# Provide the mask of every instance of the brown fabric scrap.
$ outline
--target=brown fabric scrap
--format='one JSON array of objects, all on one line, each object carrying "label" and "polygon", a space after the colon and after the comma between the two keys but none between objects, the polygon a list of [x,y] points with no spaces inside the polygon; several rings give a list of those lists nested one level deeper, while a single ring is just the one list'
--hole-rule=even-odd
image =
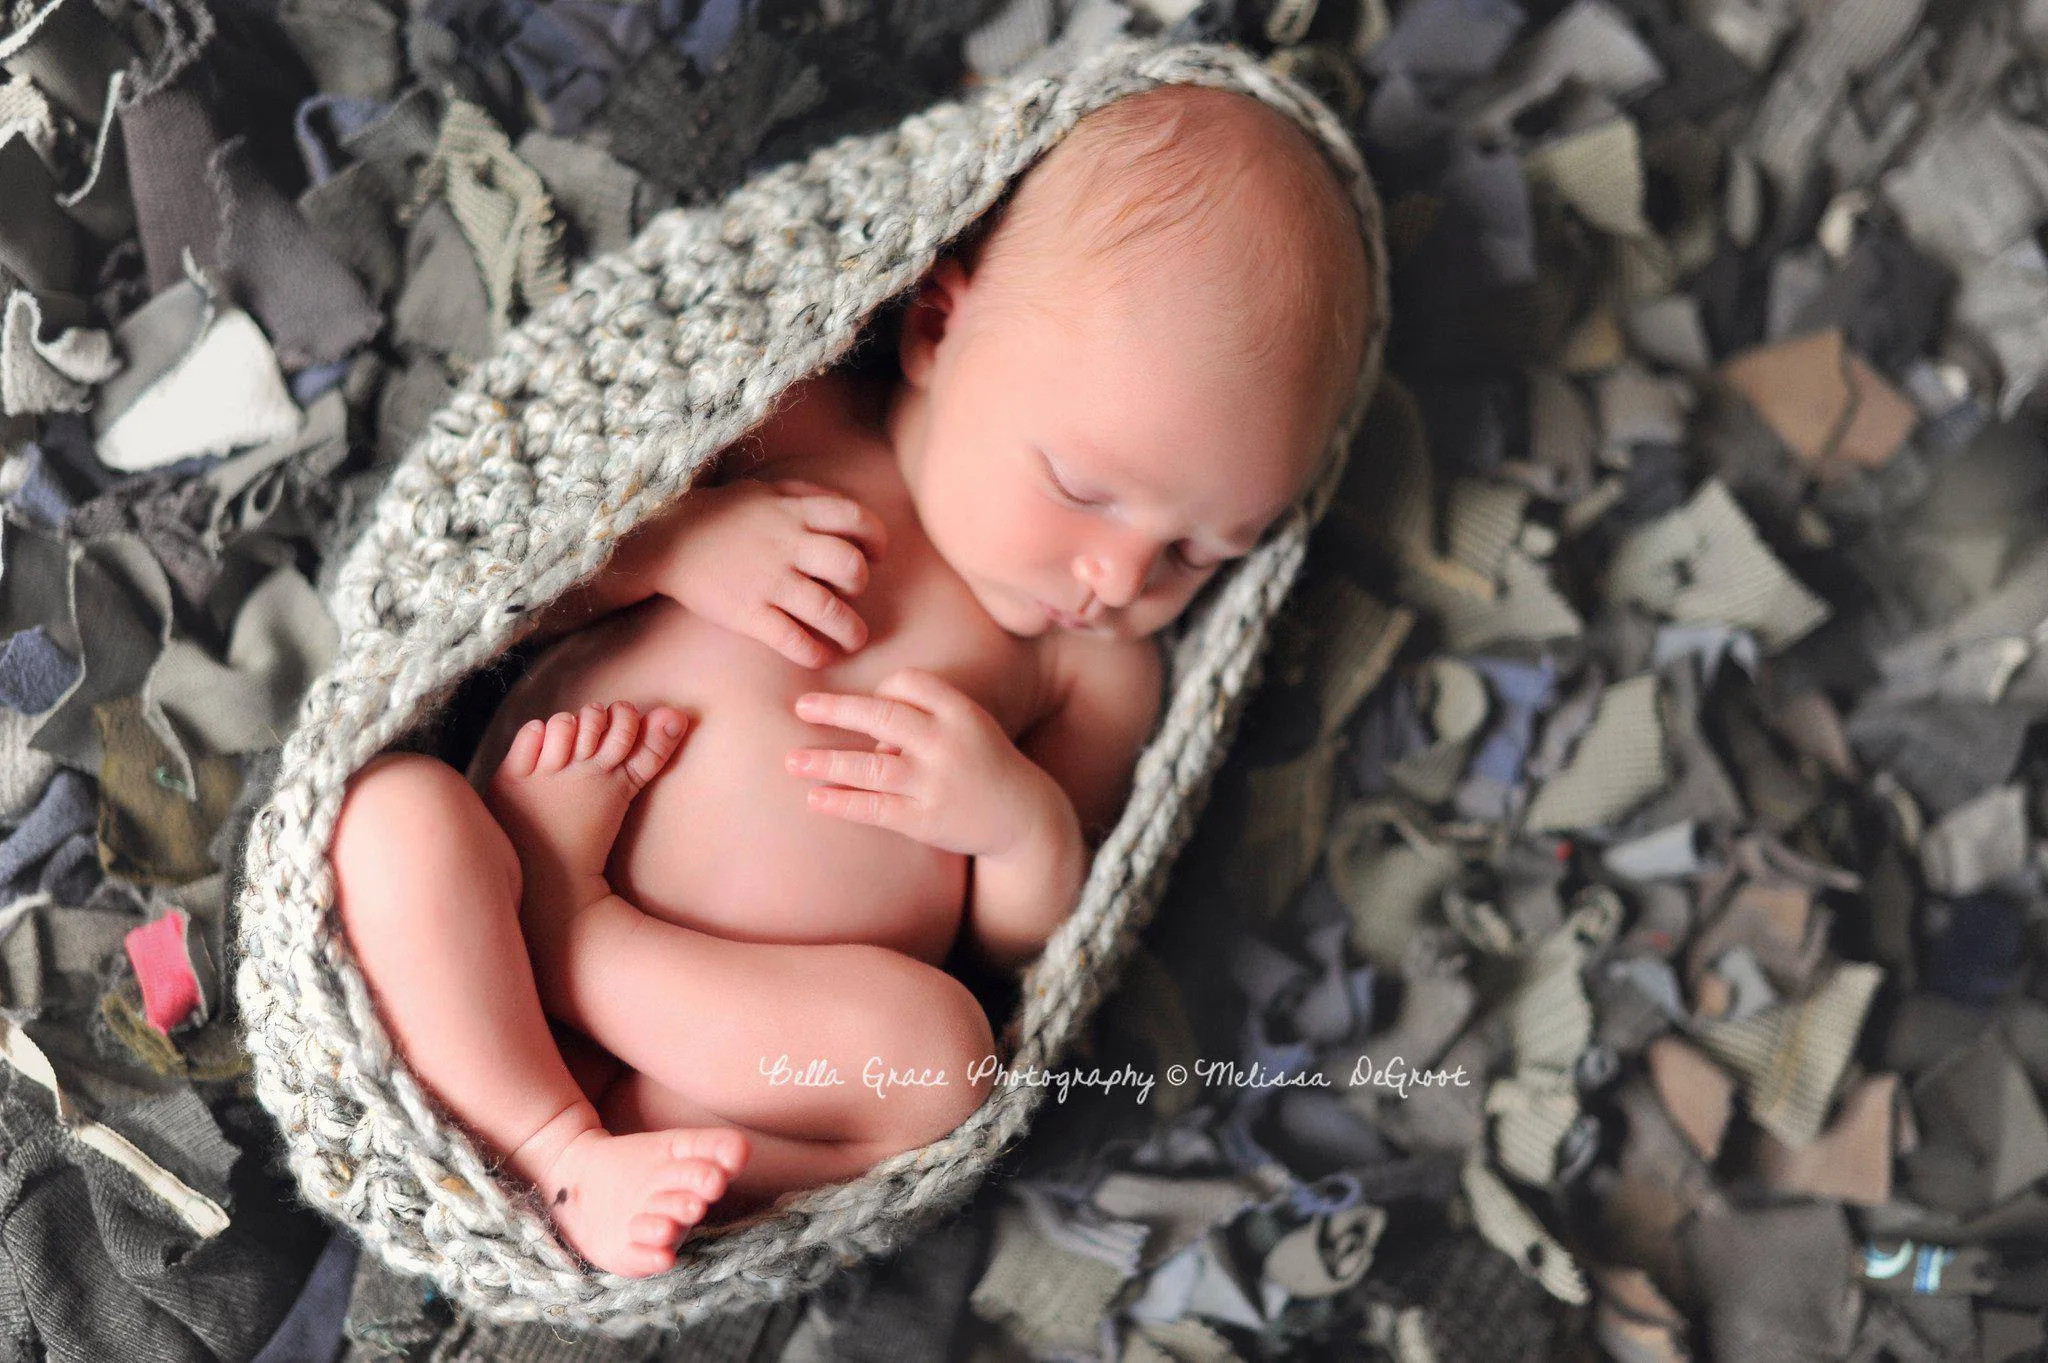
[{"label": "brown fabric scrap", "polygon": [[127,696],[93,705],[94,724],[103,752],[98,840],[101,864],[108,873],[146,884],[180,884],[207,876],[217,869],[207,851],[207,843],[229,812],[241,787],[241,771],[228,759],[195,752],[191,763],[197,789],[187,789],[177,776],[171,753],[145,722],[140,697]]},{"label": "brown fabric scrap", "polygon": [[1736,1081],[1694,1045],[1668,1034],[1651,1042],[1645,1053],[1650,1075],[1658,1095],[1672,1121],[1706,1160],[1717,1159],[1731,1113]]},{"label": "brown fabric scrap", "polygon": [[1802,994],[1825,955],[1830,915],[1814,908],[1812,890],[1798,884],[1749,882],[1741,886],[1711,925],[1695,939],[1687,955],[1688,973],[1696,986],[1723,952],[1739,944],[1749,947],[1775,987],[1788,994]]},{"label": "brown fabric scrap", "polygon": [[1891,1199],[1893,1155],[1896,1141],[1898,1076],[1890,1074],[1871,1075],[1849,1090],[1835,1119],[1812,1144],[1796,1149],[1767,1132],[1761,1134],[1756,1154],[1759,1170],[1768,1185],[1782,1191],[1864,1206],[1885,1206]]},{"label": "brown fabric scrap", "polygon": [[1886,463],[1912,431],[1918,416],[1910,401],[1889,385],[1865,360],[1846,348],[1841,330],[1830,329],[1744,352],[1728,360],[1720,371],[1723,379],[1752,403],[1787,446],[1827,477],[1844,463],[1873,469]]}]

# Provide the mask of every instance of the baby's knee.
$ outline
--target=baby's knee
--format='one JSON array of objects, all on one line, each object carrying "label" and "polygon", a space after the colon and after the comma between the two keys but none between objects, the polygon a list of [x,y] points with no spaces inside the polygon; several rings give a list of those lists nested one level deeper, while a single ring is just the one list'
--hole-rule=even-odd
[{"label": "baby's knee", "polygon": [[951,1132],[983,1104],[992,1088],[990,1059],[996,1047],[986,1011],[965,984],[935,967],[895,955],[903,976],[898,987],[875,991],[889,1017],[875,1031],[880,1041],[872,1061],[891,1103],[901,1102],[906,1148],[931,1142]]},{"label": "baby's knee", "polygon": [[329,852],[340,906],[346,918],[377,905],[394,905],[414,897],[407,891],[452,884],[507,893],[516,905],[522,888],[516,850],[463,776],[445,763],[418,753],[380,754],[349,779]]}]

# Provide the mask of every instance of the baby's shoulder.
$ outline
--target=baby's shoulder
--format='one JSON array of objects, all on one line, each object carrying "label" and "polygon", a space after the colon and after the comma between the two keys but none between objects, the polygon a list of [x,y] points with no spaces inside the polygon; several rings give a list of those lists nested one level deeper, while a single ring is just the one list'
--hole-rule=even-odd
[{"label": "baby's shoulder", "polygon": [[1064,632],[1043,636],[1049,646],[1049,718],[1059,715],[1066,729],[1111,742],[1124,737],[1140,744],[1152,727],[1163,704],[1165,657],[1156,636],[1122,641]]},{"label": "baby's shoulder", "polygon": [[1165,661],[1156,638],[1114,641],[1071,635],[1058,638],[1055,669],[1060,679],[1051,711],[1019,747],[1057,780],[1069,796],[1091,845],[1114,825],[1128,795],[1135,762],[1156,725],[1163,702]]},{"label": "baby's shoulder", "polygon": [[746,436],[746,443],[764,465],[804,460],[857,458],[866,453],[876,434],[865,418],[873,399],[856,389],[849,377],[836,371],[825,371],[794,383],[781,395],[772,411]]}]

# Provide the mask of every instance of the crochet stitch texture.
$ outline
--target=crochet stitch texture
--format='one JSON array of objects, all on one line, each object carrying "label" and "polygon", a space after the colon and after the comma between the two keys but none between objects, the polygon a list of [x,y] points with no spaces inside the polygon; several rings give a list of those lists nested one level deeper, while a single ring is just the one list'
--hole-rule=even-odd
[{"label": "crochet stitch texture", "polygon": [[590,260],[468,377],[402,461],[339,570],[331,603],[343,636],[334,664],[311,685],[283,748],[280,778],[250,827],[237,907],[237,998],[260,1101],[278,1122],[300,1192],[400,1271],[424,1276],[472,1311],[501,1320],[541,1319],[621,1333],[674,1324],[816,1286],[844,1265],[885,1252],[968,1199],[994,1160],[1022,1139],[1044,1093],[1038,1084],[1002,1086],[955,1132],[847,1182],[804,1192],[735,1226],[694,1231],[667,1274],[632,1280],[594,1270],[559,1242],[532,1191],[499,1182],[490,1161],[417,1082],[386,1034],[336,917],[328,849],[347,780],[375,755],[443,714],[458,683],[517,643],[536,610],[598,571],[622,535],[689,487],[709,458],[763,420],[789,385],[838,361],[875,309],[920,280],[947,246],[1090,110],[1163,84],[1200,84],[1247,92],[1290,117],[1324,150],[1361,216],[1376,306],[1357,385],[1316,483],[1263,546],[1218,577],[1174,629],[1167,709],[1140,759],[1127,808],[1096,856],[1077,907],[1024,978],[1021,1005],[998,1036],[1011,1067],[1055,1067],[1114,981],[1199,813],[1254,678],[1270,620],[1289,591],[1377,380],[1388,318],[1379,202],[1344,128],[1314,96],[1235,47],[1136,40],[1101,48],[1069,71],[995,84],[765,172],[711,207],[665,211],[625,250]]}]

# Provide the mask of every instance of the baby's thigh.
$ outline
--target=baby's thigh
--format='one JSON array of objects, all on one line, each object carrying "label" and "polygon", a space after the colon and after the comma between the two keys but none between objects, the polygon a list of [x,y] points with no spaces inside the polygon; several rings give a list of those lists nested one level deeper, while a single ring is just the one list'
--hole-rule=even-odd
[{"label": "baby's thigh", "polygon": [[516,850],[471,786],[450,765],[417,753],[384,754],[374,758],[348,780],[328,854],[335,877],[337,913],[358,953],[422,934],[433,935],[446,918],[500,913],[519,899],[522,876]]},{"label": "baby's thigh", "polygon": [[918,1128],[934,1139],[955,1126],[986,1098],[989,1082],[970,1083],[966,1068],[995,1049],[985,1012],[964,984],[934,967],[886,948],[862,944],[795,945],[733,941],[650,917],[614,898],[607,909],[586,911],[568,951],[562,1016],[626,1064],[733,1122],[815,1139],[848,1139]]}]

